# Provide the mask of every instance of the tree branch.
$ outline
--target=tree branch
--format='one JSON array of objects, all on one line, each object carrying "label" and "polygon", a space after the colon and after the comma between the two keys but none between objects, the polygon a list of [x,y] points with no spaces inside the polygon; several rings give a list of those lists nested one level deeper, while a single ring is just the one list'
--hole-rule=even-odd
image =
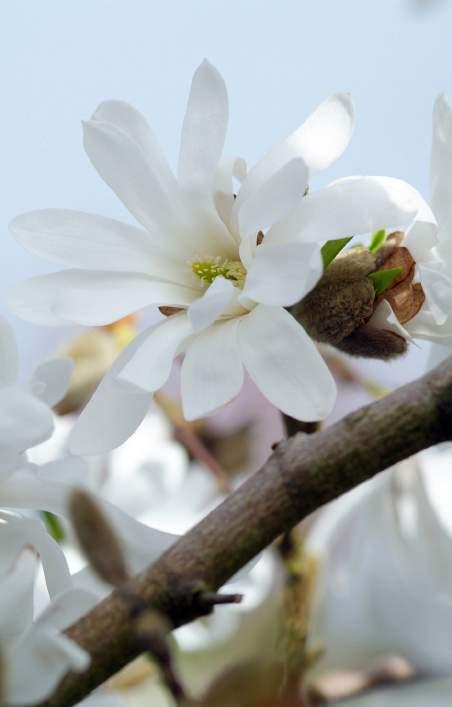
[{"label": "tree branch", "polygon": [[[335,425],[311,435],[300,434],[278,444],[273,454],[262,468],[171,548],[154,564],[132,580],[133,591],[152,607],[168,616],[174,627],[189,621],[202,613],[198,600],[200,583],[212,593],[274,540],[321,506],[394,464],[428,447],[452,439],[452,358],[418,381],[401,388],[391,395],[351,414]],[[67,631],[67,635],[86,649],[92,656],[92,666],[83,675],[67,675],[51,699],[45,703],[46,707],[68,707],[76,703],[139,654],[141,648],[133,633],[128,609],[118,592],[113,593]]]}]

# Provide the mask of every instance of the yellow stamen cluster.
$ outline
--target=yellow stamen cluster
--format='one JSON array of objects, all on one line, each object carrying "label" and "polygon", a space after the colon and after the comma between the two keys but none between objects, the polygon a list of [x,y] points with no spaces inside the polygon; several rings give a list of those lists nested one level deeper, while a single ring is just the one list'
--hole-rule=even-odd
[{"label": "yellow stamen cluster", "polygon": [[219,256],[215,257],[209,256],[191,262],[191,268],[193,273],[202,280],[211,285],[217,276],[221,276],[233,282],[238,287],[242,287],[246,276],[246,271],[243,265],[240,261],[224,259]]}]

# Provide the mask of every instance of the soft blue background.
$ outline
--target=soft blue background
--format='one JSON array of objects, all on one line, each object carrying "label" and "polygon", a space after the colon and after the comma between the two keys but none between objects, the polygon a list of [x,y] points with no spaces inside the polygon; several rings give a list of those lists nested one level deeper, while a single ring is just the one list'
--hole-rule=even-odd
[{"label": "soft blue background", "polygon": [[[406,178],[425,193],[428,182],[431,111],[434,98],[442,89],[452,94],[452,5],[446,0],[216,0],[187,0],[159,2],[148,0],[65,0],[9,0],[0,5],[1,132],[0,168],[1,298],[8,287],[29,275],[53,269],[52,265],[23,252],[8,236],[7,224],[17,212],[36,208],[66,206],[123,218],[123,208],[90,166],[81,146],[80,120],[89,116],[102,99],[115,97],[130,101],[146,114],[173,163],[176,157],[179,131],[192,72],[205,55],[223,72],[229,86],[231,113],[227,150],[244,155],[250,163],[295,127],[327,95],[338,90],[350,90],[354,95],[357,113],[356,133],[348,152],[320,181],[347,174],[386,174]],[[51,350],[64,333],[16,323],[26,366],[34,356]],[[385,375],[395,380],[410,377],[420,370],[423,353],[411,354],[408,365],[384,367]]]}]

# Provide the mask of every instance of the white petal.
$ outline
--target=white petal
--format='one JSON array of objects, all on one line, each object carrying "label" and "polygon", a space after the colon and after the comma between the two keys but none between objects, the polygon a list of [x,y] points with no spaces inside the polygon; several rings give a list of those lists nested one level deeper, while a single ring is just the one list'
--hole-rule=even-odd
[{"label": "white petal", "polygon": [[114,100],[101,102],[92,118],[101,123],[109,123],[120,130],[141,149],[143,156],[150,160],[157,170],[160,180],[170,189],[177,190],[177,182],[159,146],[151,129],[143,115],[132,106],[124,101]]},{"label": "white petal", "polygon": [[382,300],[378,305],[368,323],[373,326],[379,329],[384,329],[392,332],[404,338],[409,340],[410,336],[407,330],[401,325],[388,301]]},{"label": "white petal", "polygon": [[337,181],[325,188],[306,196],[287,218],[272,227],[266,235],[267,242],[287,242],[295,240],[312,241],[323,241],[342,237],[366,234],[381,229],[396,229],[411,222],[418,213],[418,203],[412,194],[413,190],[407,185],[403,188],[404,183],[399,180],[375,177],[352,177]]},{"label": "white petal", "polygon": [[52,413],[48,406],[37,399],[30,393],[14,388],[5,388],[0,391],[0,446],[8,450],[24,451],[48,439],[52,433],[54,424]]},{"label": "white petal", "polygon": [[185,313],[179,313],[169,317],[155,326],[148,329],[140,335],[140,345],[134,347],[134,352],[128,357],[126,362],[116,374],[116,378],[135,385],[149,392],[154,392],[164,385],[169,376],[175,356],[179,346],[192,332],[191,323]]},{"label": "white petal", "polygon": [[97,597],[91,593],[82,589],[76,588],[70,588],[53,599],[40,616],[36,620],[35,624],[41,626],[49,626],[59,630],[64,630],[91,610],[97,602]]},{"label": "white petal", "polygon": [[435,222],[420,221],[417,219],[404,238],[403,245],[408,248],[415,261],[421,263],[430,257],[432,249],[438,244],[438,228]]},{"label": "white petal", "polygon": [[451,182],[452,164],[452,112],[446,97],[443,93],[437,98],[434,108],[430,181],[431,201],[432,207],[441,229],[441,236],[447,240],[451,240],[452,216],[452,186]]},{"label": "white petal", "polygon": [[84,146],[90,160],[100,175],[122,201],[129,210],[146,229],[152,231],[156,228],[170,230],[181,217],[181,200],[176,185],[169,184],[166,173],[162,175],[159,162],[153,156],[143,152],[142,146],[136,142],[120,128],[113,124],[94,119],[84,123]]},{"label": "white petal", "polygon": [[147,265],[150,260],[149,253],[149,238],[146,232],[118,221],[87,213],[61,209],[49,209],[45,210],[29,212],[16,217],[10,225],[10,229],[17,241],[33,252],[73,267],[113,271],[148,272]]},{"label": "white petal", "polygon": [[39,562],[36,553],[28,548],[21,548],[20,554],[16,557],[13,565],[9,570],[6,575],[2,576],[0,583],[0,629],[2,642],[17,639],[33,620],[33,602],[34,584]]},{"label": "white petal", "polygon": [[35,396],[50,407],[56,405],[65,395],[69,386],[74,367],[73,361],[68,358],[60,358],[52,360],[46,362],[37,368],[30,383],[31,390]]},{"label": "white petal", "polygon": [[238,352],[237,330],[239,318],[222,322],[218,322],[193,338],[189,345],[182,365],[181,378],[181,386],[184,417],[189,420],[204,416],[232,400],[240,391],[243,384],[243,368]]},{"label": "white petal", "polygon": [[248,175],[243,184],[238,198],[245,200],[275,173],[288,162],[295,158],[302,158],[311,173],[326,168],[340,156],[347,146],[351,136],[353,124],[353,110],[350,95],[341,93],[326,100],[307,119],[304,124],[279,145],[275,147],[249,171]]},{"label": "white petal", "polygon": [[281,308],[259,305],[248,315],[241,318],[239,332],[239,353],[250,376],[261,391],[276,407],[294,418],[309,422],[324,419],[331,411],[335,401],[336,389],[334,381],[326,365],[312,340],[290,314]]},{"label": "white petal", "polygon": [[0,317],[0,387],[14,384],[16,380],[18,371],[18,355],[16,342],[13,329],[9,323],[4,318]]},{"label": "white petal", "polygon": [[38,324],[55,325],[66,323],[76,323],[88,326],[104,325],[110,323],[147,306],[156,305],[188,306],[192,301],[198,292],[189,288],[155,280],[147,276],[134,273],[103,272],[98,271],[67,270],[33,278],[18,285],[8,296],[8,300],[15,313],[27,320]]},{"label": "white petal", "polygon": [[204,60],[194,74],[182,129],[179,163],[179,176],[186,184],[209,185],[213,186],[213,179],[222,153],[228,122],[228,100],[226,86],[221,75],[208,61]]},{"label": "white petal", "polygon": [[418,268],[420,280],[425,293],[429,309],[433,316],[436,323],[443,326],[452,310],[452,279],[441,272],[439,269],[419,264]]},{"label": "white petal", "polygon": [[238,221],[242,237],[265,229],[283,218],[303,197],[307,185],[308,171],[302,159],[294,159],[277,171],[261,186],[245,200],[238,197],[234,206],[234,210],[238,215]]},{"label": "white petal", "polygon": [[231,281],[221,277],[216,277],[212,284],[208,288],[203,296],[194,301],[190,306],[187,312],[188,317],[191,323],[194,332],[204,329],[211,325],[225,310],[238,292]]},{"label": "white petal", "polygon": [[242,182],[246,176],[247,168],[246,162],[241,158],[229,158],[221,161],[216,173],[214,189],[214,202],[220,217],[227,227],[237,235],[233,222],[232,215],[235,197],[233,178],[235,177],[238,181]]},{"label": "white petal", "polygon": [[90,660],[89,654],[84,651],[75,643],[71,641],[64,635],[50,628],[37,625],[16,644],[10,656],[6,694],[8,702],[13,705],[22,705],[35,704],[42,701],[51,694],[64,675],[70,671],[83,672],[88,667]]},{"label": "white petal", "polygon": [[264,237],[263,243],[257,247],[255,256],[249,268],[243,293],[244,296],[263,304],[289,306],[300,300],[313,288],[323,272],[323,266],[319,244],[305,243],[267,244]]},{"label": "white petal", "polygon": [[350,94],[346,93],[338,93],[327,99],[310,115],[298,131],[289,138],[291,149],[302,155],[309,169],[311,174],[327,168],[340,157],[347,147],[350,141],[353,132],[354,114],[353,106]]},{"label": "white petal", "polygon": [[115,380],[141,345],[148,335],[148,329],[136,337],[119,356],[96,390],[94,394],[78,418],[71,433],[69,443],[69,450],[72,454],[84,456],[100,454],[109,451],[123,443],[137,428],[142,421],[149,407],[150,401],[149,394],[124,381]]}]

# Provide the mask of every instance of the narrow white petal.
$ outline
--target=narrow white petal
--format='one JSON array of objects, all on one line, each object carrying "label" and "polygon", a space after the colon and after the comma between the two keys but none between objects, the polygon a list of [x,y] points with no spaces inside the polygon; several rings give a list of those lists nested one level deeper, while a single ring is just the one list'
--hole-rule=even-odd
[{"label": "narrow white petal", "polygon": [[30,382],[30,387],[33,394],[43,402],[52,407],[58,403],[65,395],[69,386],[74,367],[73,361],[68,358],[61,358],[52,360],[46,362],[37,368]]},{"label": "narrow white petal", "polygon": [[398,320],[390,304],[386,300],[382,300],[378,305],[369,321],[369,325],[374,326],[379,329],[383,329],[391,331],[405,339],[411,339],[410,335],[405,327]]},{"label": "narrow white petal", "polygon": [[73,270],[68,270],[33,278],[18,285],[8,296],[8,301],[15,313],[27,320],[35,323],[54,326],[65,323],[76,323],[88,326],[105,325],[150,305],[188,306],[197,294],[196,290],[170,283],[154,280],[147,276],[136,273],[127,273]]},{"label": "narrow white petal", "polygon": [[124,101],[110,100],[100,104],[92,117],[94,121],[111,124],[120,130],[141,149],[143,156],[152,162],[162,183],[166,185],[169,190],[177,190],[176,179],[169,166],[161,150],[151,129],[143,115],[132,106]]},{"label": "narrow white petal", "polygon": [[51,694],[64,675],[70,671],[83,672],[89,666],[90,656],[75,643],[62,634],[47,626],[43,627],[37,624],[15,646],[10,656],[6,694],[9,705],[31,705],[39,703]]},{"label": "narrow white petal", "polygon": [[72,267],[95,270],[123,271],[147,273],[152,265],[151,241],[147,233],[141,229],[107,218],[87,213],[63,209],[48,209],[26,213],[16,217],[10,225],[10,229],[17,241],[33,252],[52,259]]},{"label": "narrow white petal", "polygon": [[417,219],[404,238],[403,245],[408,248],[415,261],[421,263],[430,257],[432,249],[438,244],[438,228],[435,222],[420,221]]},{"label": "narrow white petal", "polygon": [[430,178],[431,204],[441,230],[441,237],[450,241],[452,237],[452,185],[451,181],[452,165],[452,111],[445,95],[441,94],[436,100],[433,113],[432,148]]},{"label": "narrow white petal", "polygon": [[16,342],[12,326],[2,317],[0,317],[0,387],[14,384],[16,380],[18,371],[18,354]]},{"label": "narrow white petal", "polygon": [[452,307],[452,278],[444,274],[437,268],[429,267],[426,265],[418,264],[419,277],[426,296],[428,307],[438,325],[443,325],[451,313]]},{"label": "narrow white petal", "polygon": [[187,311],[188,317],[191,323],[194,332],[204,329],[211,325],[224,311],[232,301],[238,292],[231,281],[221,277],[216,277],[212,284],[208,288],[205,293],[191,304]]},{"label": "narrow white petal", "polygon": [[303,197],[307,184],[308,172],[305,163],[300,159],[293,159],[277,171],[261,186],[245,200],[238,198],[234,206],[238,216],[238,221],[242,237],[265,229],[282,219]]},{"label": "narrow white petal", "polygon": [[83,456],[101,454],[118,446],[131,436],[142,421],[149,407],[150,401],[149,393],[123,380],[118,382],[117,378],[142,344],[149,337],[149,330],[145,330],[130,343],[117,359],[78,418],[71,433],[69,443],[69,449],[72,454]]},{"label": "narrow white petal", "polygon": [[175,187],[173,188],[161,174],[158,161],[154,160],[152,155],[144,153],[141,146],[132,139],[120,128],[110,123],[94,120],[84,123],[84,146],[89,158],[99,174],[123,202],[129,210],[145,228],[151,231],[158,227],[164,230],[171,229],[181,216],[181,206],[180,195]]},{"label": "narrow white petal", "polygon": [[[36,398],[31,393],[15,388],[5,388],[0,391],[0,447],[9,450],[22,452],[48,439],[52,433],[54,424],[52,412],[49,407]],[[2,472],[0,464],[0,477]]]},{"label": "narrow white petal", "polygon": [[347,146],[351,137],[353,125],[353,107],[349,94],[339,93],[323,102],[307,119],[304,124],[295,131],[284,141],[273,149],[249,171],[240,191],[238,199],[245,200],[289,161],[295,158],[300,158],[304,160],[311,174],[327,167],[331,164],[340,156]]},{"label": "narrow white petal", "polygon": [[313,288],[323,272],[323,266],[320,247],[317,243],[307,243],[267,244],[265,238],[263,243],[256,248],[255,256],[248,270],[243,296],[263,304],[289,306],[300,300]]},{"label": "narrow white petal", "polygon": [[179,160],[179,176],[186,184],[208,185],[213,186],[213,178],[220,160],[226,134],[228,119],[228,100],[225,82],[220,74],[206,59],[196,71],[193,77],[187,108],[183,123]]},{"label": "narrow white petal", "polygon": [[140,344],[128,358],[127,362],[116,375],[119,380],[132,384],[148,392],[154,392],[164,385],[169,376],[177,350],[183,342],[192,332],[192,327],[186,313],[179,313],[169,317],[155,326],[151,327],[140,335]]},{"label": "narrow white petal", "polygon": [[[6,574],[0,578],[0,629],[2,641],[10,641],[18,638],[31,622],[33,618],[33,603],[34,583],[39,563],[36,553],[30,548],[21,548],[20,552]],[[5,539],[1,535],[3,544]]]},{"label": "narrow white petal", "polygon": [[312,340],[288,312],[281,308],[259,305],[248,315],[241,319],[239,331],[239,353],[250,376],[261,391],[277,408],[294,418],[309,422],[324,419],[331,411],[335,401],[336,389],[334,381],[326,365]]},{"label": "narrow white petal", "polygon": [[342,237],[366,234],[381,229],[396,229],[410,223],[417,216],[419,204],[414,195],[415,190],[399,180],[375,177],[353,177],[337,181],[325,188],[306,196],[287,218],[272,227],[266,235],[267,242],[289,242],[294,240],[313,241],[319,242]]},{"label": "narrow white petal", "polygon": [[240,183],[245,179],[247,170],[246,162],[241,158],[229,158],[221,161],[216,173],[214,188],[214,201],[218,214],[225,225],[238,237],[236,225],[232,217],[235,198],[234,182],[232,181],[235,177]]},{"label": "narrow white petal", "polygon": [[204,416],[232,400],[241,390],[244,374],[238,351],[237,331],[239,318],[217,323],[195,336],[188,346],[182,367],[181,376],[181,383],[183,410],[185,418],[191,420]]}]

